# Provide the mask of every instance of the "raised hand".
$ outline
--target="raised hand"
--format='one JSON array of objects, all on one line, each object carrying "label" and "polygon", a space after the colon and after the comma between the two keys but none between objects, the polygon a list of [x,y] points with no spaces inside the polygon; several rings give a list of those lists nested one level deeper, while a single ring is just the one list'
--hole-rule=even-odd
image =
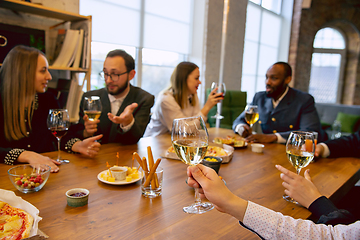
[{"label": "raised hand", "polygon": [[108,116],[109,120],[116,124],[121,124],[124,126],[126,126],[130,124],[133,120],[133,112],[138,106],[138,104],[137,103],[133,103],[129,105],[128,105],[120,115],[121,116],[116,116],[111,113],[108,113]]}]

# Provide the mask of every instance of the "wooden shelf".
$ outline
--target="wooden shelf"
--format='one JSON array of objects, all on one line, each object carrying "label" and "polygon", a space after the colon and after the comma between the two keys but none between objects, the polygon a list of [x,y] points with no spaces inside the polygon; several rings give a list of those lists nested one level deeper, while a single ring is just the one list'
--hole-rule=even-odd
[{"label": "wooden shelf", "polygon": [[11,10],[20,12],[33,14],[50,18],[60,19],[66,21],[72,21],[85,20],[90,18],[88,16],[84,16],[74,13],[63,11],[56,9],[42,6],[42,5],[35,4],[22,1],[12,0],[4,0],[0,1],[0,8],[10,9]]}]

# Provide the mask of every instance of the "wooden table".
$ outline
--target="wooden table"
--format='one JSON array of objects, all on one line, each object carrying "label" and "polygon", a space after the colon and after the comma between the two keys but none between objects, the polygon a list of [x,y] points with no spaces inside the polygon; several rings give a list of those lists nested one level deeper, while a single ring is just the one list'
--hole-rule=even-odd
[{"label": "wooden table", "polygon": [[[194,190],[185,183],[186,177],[186,165],[177,160],[163,158],[160,165],[164,170],[163,194],[160,198],[150,199],[141,197],[140,182],[132,184],[116,186],[103,183],[97,179],[97,174],[106,169],[106,161],[110,164],[116,164],[116,152],[120,152],[120,160],[119,165],[131,165],[132,152],[136,151],[142,156],[147,156],[146,147],[151,146],[155,160],[171,145],[170,135],[164,135],[154,138],[142,138],[137,145],[121,146],[114,144],[103,145],[99,155],[93,159],[82,158],[81,156],[62,152],[62,156],[70,159],[71,163],[62,165],[60,171],[52,174],[43,189],[36,193],[24,194],[16,190],[5,173],[11,167],[1,163],[0,188],[14,191],[19,196],[36,206],[40,211],[40,215],[43,219],[39,224],[39,228],[53,239],[210,239],[259,239],[256,235],[241,227],[237,220],[226,214],[222,214],[215,210],[199,215],[185,214],[181,208],[194,202]],[[219,173],[225,180],[229,189],[239,196],[296,218],[309,218],[310,212],[306,209],[287,202],[282,199],[284,189],[275,165],[280,164],[294,171],[286,157],[284,144],[265,144],[264,154],[253,153],[250,147],[235,150],[232,161],[221,166]],[[360,160],[353,158],[339,158],[337,159],[320,159],[316,162],[309,165],[313,180],[323,194],[336,200],[345,193],[360,177]],[[87,206],[76,208],[67,206],[65,192],[69,189],[78,187],[85,188],[90,191],[89,202]],[[231,130],[211,128],[209,132],[211,141],[217,136],[234,135]],[[57,152],[43,154],[55,158]]]}]

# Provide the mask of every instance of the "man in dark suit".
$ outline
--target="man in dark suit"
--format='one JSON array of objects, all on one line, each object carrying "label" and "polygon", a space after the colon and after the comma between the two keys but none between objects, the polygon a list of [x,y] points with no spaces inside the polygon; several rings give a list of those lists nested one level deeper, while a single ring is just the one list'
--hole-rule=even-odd
[{"label": "man in dark suit", "polygon": [[261,134],[252,134],[249,126],[245,120],[245,111],[241,113],[237,119],[233,123],[233,130],[241,135],[251,142],[260,142],[267,143],[272,142],[285,143],[290,133],[297,130],[304,131],[314,131],[318,132],[318,140],[323,142],[327,137],[324,131],[322,131],[320,121],[314,103],[314,98],[309,94],[289,87],[288,85],[292,78],[292,71],[290,65],[284,62],[277,62],[268,69],[266,75],[266,91],[256,93],[251,104],[258,106],[259,118],[259,123],[263,133]]},{"label": "man in dark suit", "polygon": [[[94,135],[103,134],[102,143],[110,143],[114,142],[124,144],[135,144],[143,135],[149,120],[150,114],[150,110],[154,103],[154,96],[140,88],[132,86],[129,82],[135,77],[135,62],[131,55],[122,50],[113,50],[107,54],[103,67],[103,70],[100,74],[106,84],[106,88],[91,91],[84,93],[80,106],[79,121],[77,128],[78,133],[83,139]],[[99,96],[102,104],[102,111],[99,119],[94,121],[89,120],[89,118],[84,112],[83,106],[84,97]]]},{"label": "man in dark suit", "polygon": [[348,136],[344,136],[333,140],[326,141],[322,143],[317,144],[315,152],[315,156],[318,157],[328,157],[332,158],[345,157],[351,157],[360,158],[360,132],[358,131]]}]

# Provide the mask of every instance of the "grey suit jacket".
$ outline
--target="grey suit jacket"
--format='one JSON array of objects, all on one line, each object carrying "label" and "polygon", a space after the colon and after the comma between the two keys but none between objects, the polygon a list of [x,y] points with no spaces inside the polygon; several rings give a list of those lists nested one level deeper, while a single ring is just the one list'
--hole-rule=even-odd
[{"label": "grey suit jacket", "polygon": [[108,97],[108,91],[104,88],[84,93],[80,106],[79,117],[80,115],[79,122],[76,127],[77,137],[84,139],[83,138],[84,123],[83,118],[84,115],[83,106],[84,97],[95,96],[99,96],[102,104],[102,112],[99,119],[98,130],[94,135],[102,134],[104,135],[101,141],[102,144],[107,143],[120,143],[125,145],[138,143],[137,142],[143,135],[150,118],[150,110],[154,103],[154,96],[140,88],[130,85],[130,90],[119,109],[116,115],[119,116],[127,106],[133,103],[137,103],[138,107],[134,110],[133,115],[135,119],[134,125],[132,126],[130,130],[124,133],[117,123],[115,124],[109,120],[107,113],[111,112],[111,108],[110,101]]},{"label": "grey suit jacket", "polygon": [[[266,92],[264,91],[256,93],[251,104],[258,106],[259,118],[259,123],[264,134],[278,133],[285,139],[287,139],[291,132],[296,130],[307,131],[315,131],[319,133],[318,142],[320,142],[327,139],[327,135],[321,128],[320,120],[314,104],[314,99],[310,94],[291,88],[289,88],[288,92],[275,109],[273,107],[272,98],[267,97]],[[233,123],[233,130],[235,131],[236,126],[239,124],[247,124],[245,120],[245,110],[237,118]]]}]

